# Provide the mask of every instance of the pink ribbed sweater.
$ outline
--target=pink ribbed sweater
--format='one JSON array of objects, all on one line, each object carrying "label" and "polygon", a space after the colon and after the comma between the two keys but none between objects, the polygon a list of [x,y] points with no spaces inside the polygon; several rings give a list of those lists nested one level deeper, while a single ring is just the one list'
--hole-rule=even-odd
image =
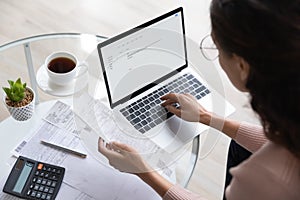
[{"label": "pink ribbed sweater", "polygon": [[[240,144],[255,154],[238,166],[231,169],[230,171],[233,177],[231,184],[226,188],[226,196],[227,200],[300,200],[300,161],[295,157],[286,149],[269,141],[267,141],[261,127],[246,123],[242,123],[237,133],[235,140]],[[186,190],[178,185],[175,185],[166,193],[163,199],[166,200],[204,200],[205,198],[201,197],[201,194],[196,194]]]}]

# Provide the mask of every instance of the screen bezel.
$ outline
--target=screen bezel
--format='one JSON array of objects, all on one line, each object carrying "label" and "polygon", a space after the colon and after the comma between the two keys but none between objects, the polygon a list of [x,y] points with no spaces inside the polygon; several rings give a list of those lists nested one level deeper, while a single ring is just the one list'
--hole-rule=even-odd
[{"label": "screen bezel", "polygon": [[[97,47],[104,79],[107,92],[110,105],[111,108],[114,108],[119,105],[124,103],[133,98],[137,96],[151,88],[167,79],[183,70],[183,69],[187,67],[187,53],[186,44],[185,31],[184,22],[183,9],[184,8],[180,7],[163,15],[149,21],[138,26],[118,35],[98,44]],[[179,67],[175,70],[147,85],[135,91],[119,100],[115,102],[112,101],[112,97],[110,91],[108,80],[106,73],[106,69],[105,68],[101,50],[104,47],[129,35],[143,29],[164,19],[177,13],[179,12],[181,13],[182,25],[182,32],[184,44],[184,51],[185,61],[184,65],[183,65]]]}]

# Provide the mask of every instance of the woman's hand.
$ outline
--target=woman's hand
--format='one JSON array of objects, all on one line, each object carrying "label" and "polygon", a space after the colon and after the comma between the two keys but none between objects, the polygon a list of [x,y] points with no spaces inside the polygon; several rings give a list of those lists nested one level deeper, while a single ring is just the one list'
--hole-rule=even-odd
[{"label": "woman's hand", "polygon": [[122,172],[126,172],[135,174],[151,187],[162,197],[166,194],[166,192],[174,185],[168,181],[155,171],[152,170],[145,162],[135,149],[125,144],[122,144],[117,142],[113,142],[105,145],[102,139],[99,137],[98,144],[98,151],[108,158],[110,165]]},{"label": "woman's hand", "polygon": [[[189,94],[179,94],[171,93],[161,97],[161,99],[166,101],[161,104],[163,106],[169,111],[179,117],[187,121],[194,122],[200,122],[204,124],[209,125],[209,123],[211,119],[211,113],[206,110],[198,103],[196,98]],[[176,104],[179,104],[179,107],[176,107]]]},{"label": "woman's hand", "polygon": [[151,169],[146,163],[137,151],[133,148],[125,144],[120,143],[116,142],[112,142],[105,145],[103,140],[99,137],[98,144],[98,151],[104,155],[109,160],[109,164],[115,168],[122,172],[125,172],[135,174],[143,173],[151,171]]}]

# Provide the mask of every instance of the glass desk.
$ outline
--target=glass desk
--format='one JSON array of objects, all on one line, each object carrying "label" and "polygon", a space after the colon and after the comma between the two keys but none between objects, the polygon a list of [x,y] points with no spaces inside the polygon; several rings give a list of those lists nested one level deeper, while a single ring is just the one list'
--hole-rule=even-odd
[{"label": "glass desk", "polygon": [[[0,121],[0,142],[1,140],[0,150],[1,154],[0,159],[0,169],[1,167],[0,177],[2,177],[10,172],[10,167],[6,164],[11,156],[10,152],[32,129],[36,123],[38,123],[52,105],[58,100],[72,104],[72,96],[84,88],[79,84],[75,85],[71,88],[64,89],[52,87],[43,82],[48,76],[41,72],[43,63],[47,56],[56,51],[67,51],[73,53],[81,61],[88,61],[89,65],[97,66],[100,64],[96,48],[97,44],[105,40],[105,37],[94,35],[74,33],[58,33],[56,34],[47,34],[26,38],[9,43],[0,46],[0,57],[1,77],[0,82],[1,86],[8,86],[7,80],[15,80],[20,77],[24,81],[35,91],[36,97],[36,111],[31,119],[23,122],[19,122],[10,117],[3,103],[0,108],[1,112]],[[188,149],[180,159],[176,161],[176,182],[186,187],[193,173],[199,153],[200,137],[198,136],[186,146]],[[103,81],[100,91],[100,98],[103,102],[107,102],[106,91]],[[102,77],[100,66],[98,71],[92,72],[94,76]]]}]

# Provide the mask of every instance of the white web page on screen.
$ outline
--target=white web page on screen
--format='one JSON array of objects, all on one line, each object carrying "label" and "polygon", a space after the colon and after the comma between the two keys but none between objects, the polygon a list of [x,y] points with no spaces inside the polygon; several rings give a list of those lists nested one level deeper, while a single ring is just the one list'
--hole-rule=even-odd
[{"label": "white web page on screen", "polygon": [[185,53],[182,22],[181,13],[177,13],[150,26],[135,32],[102,48],[101,50],[103,58],[104,66],[106,70],[107,78],[113,103],[125,97],[150,83],[182,66],[185,64]]}]

